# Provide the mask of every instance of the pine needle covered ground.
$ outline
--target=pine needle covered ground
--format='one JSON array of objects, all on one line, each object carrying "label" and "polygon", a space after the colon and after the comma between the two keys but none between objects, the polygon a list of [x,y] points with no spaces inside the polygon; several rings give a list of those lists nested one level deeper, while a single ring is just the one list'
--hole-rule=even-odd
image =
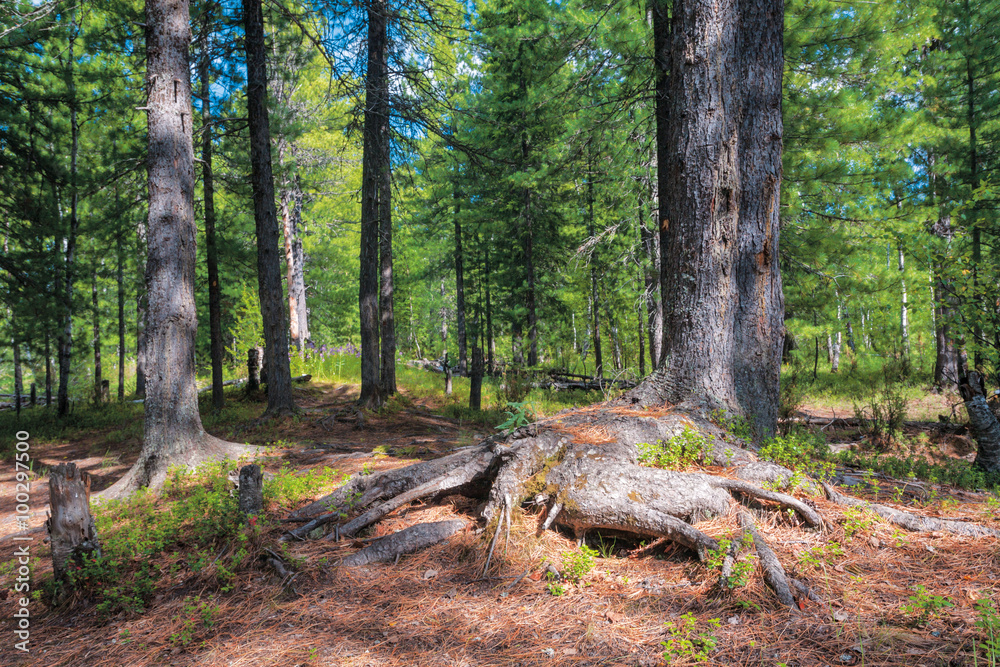
[{"label": "pine needle covered ground", "polygon": [[[474,526],[443,543],[391,563],[355,568],[336,567],[339,560],[379,537],[421,522],[475,517],[476,501],[454,495],[439,503],[406,505],[357,539],[279,542],[289,512],[328,492],[345,479],[435,457],[476,442],[491,431],[490,424],[465,421],[457,400],[440,397],[436,376],[427,373],[384,413],[367,415],[360,430],[349,409],[358,387],[327,380],[296,390],[301,416],[247,428],[262,406],[231,393],[227,412],[204,420],[212,433],[270,447],[262,461],[273,477],[266,482],[267,515],[250,524],[236,516],[228,466],[209,466],[193,474],[177,474],[163,493],[97,510],[106,561],[80,570],[78,590],[62,608],[48,607],[51,573],[42,525],[48,492],[43,476],[33,484],[33,588],[41,593],[31,604],[31,654],[4,649],[4,664],[65,665],[288,665],[400,666],[409,665],[925,665],[994,664],[1000,654],[997,581],[1000,576],[1000,546],[995,539],[907,533],[867,513],[808,497],[831,523],[825,533],[803,531],[794,518],[772,510],[754,512],[755,523],[787,568],[818,595],[819,602],[803,598],[793,610],[778,604],[763,581],[757,559],[744,554],[725,586],[716,563],[700,564],[682,546],[590,534],[582,550],[570,536],[539,529],[541,509],[528,506],[513,513],[509,539],[500,541],[484,576],[490,534]],[[136,457],[141,407],[107,407],[101,417],[81,408],[77,425],[57,432],[39,424],[32,451],[36,473],[62,460],[76,460],[95,476],[95,489],[109,485]],[[905,484],[886,474],[852,472],[836,461],[827,461],[855,483],[852,494],[929,515],[966,519],[1000,529],[1000,505],[993,496],[924,480]],[[10,638],[15,600],[12,552],[13,465],[8,459],[0,479],[4,562],[0,584],[0,615]],[[736,513],[698,524],[715,539],[741,539]],[[278,558],[293,575],[282,579],[268,562]],[[538,413],[568,408],[550,396]],[[936,449],[938,436],[930,433],[925,450]],[[838,441],[857,436],[841,427]]]}]

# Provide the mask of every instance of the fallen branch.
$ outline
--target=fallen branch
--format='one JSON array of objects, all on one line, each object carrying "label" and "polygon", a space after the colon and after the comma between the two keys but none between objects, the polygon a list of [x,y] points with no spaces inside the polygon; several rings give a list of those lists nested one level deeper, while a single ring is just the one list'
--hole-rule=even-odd
[{"label": "fallen branch", "polygon": [[467,528],[469,524],[463,520],[451,520],[438,522],[418,524],[410,527],[378,540],[362,550],[348,556],[341,561],[341,566],[352,567],[361,566],[373,563],[394,561],[401,555],[415,552],[438,543]]}]

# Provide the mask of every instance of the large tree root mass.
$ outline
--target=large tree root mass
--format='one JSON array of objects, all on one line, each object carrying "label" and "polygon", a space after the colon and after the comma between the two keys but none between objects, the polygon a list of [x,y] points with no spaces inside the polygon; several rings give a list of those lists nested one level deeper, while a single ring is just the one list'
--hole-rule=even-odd
[{"label": "large tree root mass", "polygon": [[[408,503],[458,494],[483,500],[479,513],[486,526],[491,555],[501,532],[509,531],[510,515],[524,503],[546,507],[540,529],[563,528],[582,541],[588,531],[624,533],[641,538],[667,538],[690,549],[702,559],[720,548],[718,541],[695,526],[708,518],[737,512],[742,530],[752,537],[766,580],[780,602],[791,605],[797,596],[818,599],[804,583],[788,578],[781,563],[738,501],[794,515],[804,529],[824,530],[827,525],[813,503],[773,489],[787,488],[793,472],[758,458],[709,421],[705,405],[682,404],[658,414],[603,406],[574,411],[525,427],[505,437],[495,436],[441,458],[377,474],[357,477],[326,497],[294,513],[294,518],[311,520],[286,534],[286,539],[302,539],[324,533],[327,539],[351,538]],[[344,559],[345,566],[387,561],[446,538],[462,527],[461,522],[410,527]],[[639,465],[640,444],[670,441],[687,429],[697,431],[702,438],[701,464],[713,467],[711,472],[678,472]],[[911,531],[944,531],[967,536],[996,535],[998,531],[969,523],[928,518],[844,496],[827,485],[822,485],[830,501],[847,506],[860,505]],[[807,480],[805,488],[819,491],[821,486]]]}]

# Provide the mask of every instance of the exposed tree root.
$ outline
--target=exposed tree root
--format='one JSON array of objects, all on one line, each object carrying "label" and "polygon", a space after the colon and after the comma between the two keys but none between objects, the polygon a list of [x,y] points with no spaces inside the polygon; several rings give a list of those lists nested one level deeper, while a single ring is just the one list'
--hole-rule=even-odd
[{"label": "exposed tree root", "polygon": [[153,452],[141,454],[139,459],[127,473],[114,484],[94,497],[106,500],[124,497],[141,488],[159,489],[167,479],[167,467],[162,461],[169,461],[171,466],[178,465],[192,468],[202,463],[227,459],[251,458],[261,451],[259,447],[225,441],[203,431],[193,438],[178,438],[170,444],[170,452]]},{"label": "exposed tree root", "polygon": [[344,566],[360,566],[378,562],[389,562],[401,555],[411,553],[443,541],[458,532],[467,528],[469,524],[462,520],[451,520],[438,522],[418,524],[410,527],[378,540],[367,547],[344,558],[340,564]]},{"label": "exposed tree root", "polygon": [[922,516],[899,510],[883,505],[869,502],[843,495],[835,490],[828,484],[823,483],[823,487],[828,499],[840,505],[850,507],[860,507],[871,511],[885,519],[912,532],[927,532],[940,531],[968,537],[1000,537],[1000,531],[974,523],[948,519],[941,519]]},{"label": "exposed tree root", "polygon": [[752,519],[748,513],[741,511],[739,517],[741,528],[752,536],[755,548],[763,568],[765,581],[774,591],[779,602],[788,606],[795,606],[795,600],[790,588],[784,569],[774,552],[757,530]]},{"label": "exposed tree root", "polygon": [[[540,529],[559,528],[571,531],[581,542],[588,531],[619,531],[639,536],[670,539],[694,551],[702,560],[720,544],[693,525],[707,518],[732,513],[737,498],[751,500],[767,509],[792,510],[804,526],[823,530],[826,523],[814,506],[790,495],[760,485],[786,486],[793,472],[775,464],[758,461],[754,453],[707,420],[707,406],[688,403],[655,414],[611,405],[574,411],[525,427],[505,437],[496,436],[442,458],[355,479],[323,499],[297,511],[293,518],[316,517],[286,535],[301,539],[326,523],[336,523],[330,537],[353,536],[410,502],[455,494],[485,500],[479,513],[486,524],[489,543],[486,570],[503,534],[509,538],[510,514],[525,500],[549,507]],[[699,452],[703,464],[723,466],[726,472],[679,472],[638,465],[639,444],[671,439],[686,429],[698,430],[708,444]],[[774,553],[745,513],[739,515],[745,531],[752,536],[769,584],[782,604],[794,605],[796,590],[802,599],[820,600],[806,585],[788,577]],[[926,518],[845,497],[824,484],[829,499],[847,505],[863,505],[910,530],[944,530],[970,536],[997,535],[997,531],[966,523]],[[376,550],[372,544],[365,553],[400,553],[387,541]],[[369,555],[357,555],[344,563],[374,562]],[[729,577],[737,552],[728,555]],[[401,534],[398,540],[410,544],[410,538]],[[337,523],[353,514],[349,522]],[[438,535],[435,527],[427,535]]]}]

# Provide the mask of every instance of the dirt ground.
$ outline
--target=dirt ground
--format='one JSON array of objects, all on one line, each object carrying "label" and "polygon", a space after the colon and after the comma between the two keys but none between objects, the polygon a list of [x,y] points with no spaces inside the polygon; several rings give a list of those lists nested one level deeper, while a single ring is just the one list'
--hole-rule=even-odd
[{"label": "dirt ground", "polygon": [[[565,560],[578,552],[574,541],[552,530],[538,534],[539,516],[529,507],[515,517],[509,542],[499,544],[488,573],[483,572],[488,544],[475,528],[397,563],[349,569],[335,566],[340,557],[356,550],[363,541],[310,541],[291,544],[286,558],[298,569],[292,582],[284,582],[265,564],[240,573],[235,589],[224,594],[184,569],[162,577],[147,613],[104,620],[85,602],[59,611],[31,603],[31,653],[14,651],[14,591],[0,591],[0,664],[88,666],[149,665],[334,665],[347,667],[630,665],[698,664],[735,665],[989,665],[976,622],[975,601],[988,597],[999,603],[1000,543],[989,539],[971,540],[938,533],[915,535],[813,498],[831,524],[825,533],[803,530],[779,512],[755,511],[758,527],[774,546],[785,567],[819,593],[821,604],[802,599],[794,610],[779,606],[756,569],[745,586],[728,590],[719,587],[718,576],[684,549],[660,541],[648,544],[594,535],[587,542],[601,554],[579,583],[547,581],[543,573],[548,564],[565,571]],[[433,415],[433,402],[418,402],[392,415],[368,417],[359,431],[348,408],[357,388],[324,386],[297,391],[303,415],[263,434],[246,431],[239,438],[254,443],[280,435],[281,453],[269,466],[287,462],[295,468],[332,466],[345,473],[399,466],[477,442],[489,429]],[[71,459],[95,476],[95,488],[103,488],[125,472],[137,454],[134,444],[108,449],[97,434],[85,441],[32,451],[38,463],[48,466]],[[966,492],[950,496],[944,488],[937,502],[901,497],[898,505],[931,515],[964,518],[1000,528],[1000,513],[985,495]],[[475,502],[451,496],[438,504],[416,504],[401,509],[376,526],[369,540],[422,521],[475,516]],[[32,486],[35,581],[50,568],[43,529],[48,491],[44,477]],[[0,471],[0,563],[14,552],[12,463]],[[200,626],[183,646],[171,638],[184,630],[187,600],[196,595],[219,611],[211,628]],[[716,538],[737,534],[736,513],[698,525]],[[938,595],[951,603],[922,618],[911,597],[923,600]],[[266,538],[275,544],[282,530],[279,525]],[[894,504],[884,485],[880,502]],[[370,456],[376,446],[388,456]]]}]

